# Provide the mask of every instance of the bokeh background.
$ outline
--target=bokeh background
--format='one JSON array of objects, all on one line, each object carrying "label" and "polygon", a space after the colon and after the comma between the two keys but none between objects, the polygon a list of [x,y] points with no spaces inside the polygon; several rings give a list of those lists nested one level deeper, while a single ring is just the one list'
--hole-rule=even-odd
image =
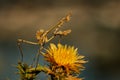
[{"label": "bokeh background", "polygon": [[[90,62],[85,65],[87,69],[83,71],[80,77],[84,77],[85,79],[86,80],[120,80],[120,0],[0,0],[0,80],[18,80],[18,76],[14,73],[17,72],[17,71],[14,65],[17,65],[17,62],[20,58],[20,56],[16,41],[19,38],[21,38],[32,41],[36,41],[35,36],[36,31],[42,28],[47,29],[57,23],[58,20],[65,16],[68,12],[72,12],[72,17],[70,22],[65,24],[63,28],[64,29],[72,29],[72,33],[61,41],[64,44],[74,45],[74,46],[79,48],[79,53],[86,56],[86,60]],[[37,47],[32,45],[23,44],[24,57],[24,61],[29,63],[33,62],[32,61],[33,54],[37,54]],[[46,75],[42,74],[41,73],[40,78],[38,75],[38,79],[44,80]],[[55,40],[51,41],[54,42],[58,42]],[[42,60],[40,61],[44,64]]]}]

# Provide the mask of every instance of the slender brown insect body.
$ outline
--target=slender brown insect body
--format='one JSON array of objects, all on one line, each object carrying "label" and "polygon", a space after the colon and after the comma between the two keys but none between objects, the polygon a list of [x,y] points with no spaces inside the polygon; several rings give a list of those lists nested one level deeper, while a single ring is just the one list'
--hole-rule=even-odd
[{"label": "slender brown insect body", "polygon": [[[69,15],[65,15],[67,16],[63,18],[54,26],[49,28],[51,29],[46,30],[46,31],[42,29],[38,30],[36,33],[36,38],[38,42],[34,42],[22,39],[18,39],[17,41],[19,50],[20,50],[21,56],[22,57],[21,62],[23,62],[23,53],[22,49],[21,44],[24,43],[35,45],[37,45],[41,47],[39,48],[37,56],[35,60],[36,67],[37,67],[39,59],[38,55],[39,56],[41,54],[43,53],[41,53],[44,47],[44,45],[50,41],[58,35],[59,36],[64,36],[68,35],[71,31],[71,30],[60,31],[59,29],[61,28],[64,23],[69,21],[70,19],[71,14],[67,14]],[[48,34],[51,32],[53,32],[53,36],[52,34],[50,38],[48,38]]]}]

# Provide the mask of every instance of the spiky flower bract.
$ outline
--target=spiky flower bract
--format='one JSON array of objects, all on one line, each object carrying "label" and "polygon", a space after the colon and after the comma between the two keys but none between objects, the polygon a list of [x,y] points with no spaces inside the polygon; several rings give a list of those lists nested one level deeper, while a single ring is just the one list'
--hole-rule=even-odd
[{"label": "spiky flower bract", "polygon": [[69,76],[64,80],[84,80],[82,78],[78,78],[74,76],[75,77],[71,76]]},{"label": "spiky flower bract", "polygon": [[67,76],[70,74],[76,73],[80,73],[81,70],[85,68],[84,67],[83,64],[87,62],[84,60],[83,61],[84,56],[78,54],[78,52],[77,48],[74,48],[74,46],[69,46],[60,44],[60,43],[57,45],[56,45],[52,43],[51,43],[49,48],[46,50],[47,52],[45,55],[45,59],[51,64],[52,68],[51,68],[54,73],[57,73],[58,72],[64,75],[65,74],[67,74]]}]

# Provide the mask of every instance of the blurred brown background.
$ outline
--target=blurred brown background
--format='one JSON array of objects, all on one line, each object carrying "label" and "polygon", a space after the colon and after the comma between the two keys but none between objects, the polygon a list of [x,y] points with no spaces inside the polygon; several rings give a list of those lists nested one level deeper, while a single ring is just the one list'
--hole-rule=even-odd
[{"label": "blurred brown background", "polygon": [[[120,80],[120,27],[120,1],[118,0],[0,0],[0,80],[8,80],[6,79],[14,80],[18,80],[18,76],[15,75],[16,69],[11,65],[16,65],[18,60],[20,56],[19,51],[16,45],[16,41],[18,38],[22,38],[28,40],[35,41],[35,34],[36,30],[43,28],[46,29],[55,24],[70,11],[72,12],[72,17],[70,22],[65,24],[63,28],[70,28],[72,29],[72,33],[62,40],[62,43],[65,44],[73,45],[79,48],[79,53],[80,53],[86,56],[86,60],[90,61],[84,66],[86,66],[86,70],[81,74],[81,77],[85,77],[85,80]],[[31,54],[36,53],[36,49],[37,50],[35,46],[28,45],[24,45],[25,61],[26,61],[30,62],[31,60],[30,55],[32,58]],[[44,76],[39,79],[43,80],[45,78]]]}]

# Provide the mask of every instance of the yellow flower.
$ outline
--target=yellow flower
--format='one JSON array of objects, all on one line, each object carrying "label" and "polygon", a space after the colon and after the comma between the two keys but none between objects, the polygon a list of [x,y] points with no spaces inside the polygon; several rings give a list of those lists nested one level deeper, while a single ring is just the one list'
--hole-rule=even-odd
[{"label": "yellow flower", "polygon": [[78,74],[80,70],[84,68],[83,64],[87,62],[83,60],[84,56],[79,55],[76,47],[75,49],[74,46],[70,46],[59,44],[56,46],[55,44],[51,43],[49,49],[45,50],[48,52],[45,54],[45,59],[49,62],[50,62],[51,65],[55,67],[60,67],[60,66],[65,68],[66,72],[68,73],[73,72],[77,72]]},{"label": "yellow flower", "polygon": [[64,80],[84,80],[82,78],[72,77],[74,76],[69,76]]}]

